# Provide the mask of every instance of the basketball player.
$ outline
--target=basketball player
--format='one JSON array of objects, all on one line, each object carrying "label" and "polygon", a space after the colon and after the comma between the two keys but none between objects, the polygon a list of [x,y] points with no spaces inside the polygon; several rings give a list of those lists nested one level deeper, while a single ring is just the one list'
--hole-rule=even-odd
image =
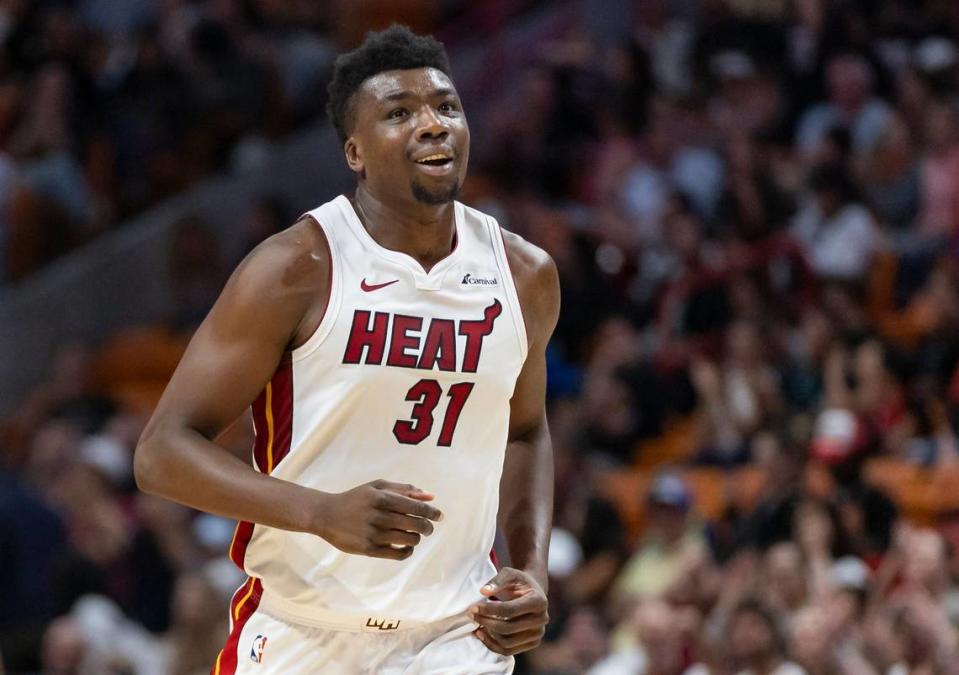
[{"label": "basketball player", "polygon": [[[137,447],[135,469],[140,489],[240,521],[229,554],[250,576],[231,601],[231,633],[213,668],[213,674],[510,673],[514,655],[539,645],[547,621],[546,560],[552,503],[552,454],[544,410],[546,345],[557,320],[559,299],[557,269],[544,252],[500,228],[491,217],[455,201],[467,169],[471,135],[440,43],[394,25],[336,61],[328,112],[343,142],[345,160],[358,179],[354,197],[338,196],[260,245],[241,263],[191,342]],[[253,459],[233,456],[213,441],[251,402],[256,435]],[[511,566],[497,570],[490,558],[498,514]]]}]

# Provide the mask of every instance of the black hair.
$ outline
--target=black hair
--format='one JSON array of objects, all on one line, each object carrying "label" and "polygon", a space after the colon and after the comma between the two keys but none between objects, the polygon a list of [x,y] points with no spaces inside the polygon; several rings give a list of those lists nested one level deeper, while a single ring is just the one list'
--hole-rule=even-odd
[{"label": "black hair", "polygon": [[382,72],[390,70],[405,70],[421,68],[434,68],[450,76],[451,68],[444,46],[431,36],[416,35],[407,26],[394,24],[383,31],[369,32],[361,46],[337,57],[334,63],[332,78],[327,89],[328,93],[327,114],[339,135],[341,142],[345,142],[352,128],[354,117],[352,98],[364,81]]},{"label": "black hair", "polygon": [[813,192],[825,191],[835,192],[844,203],[858,199],[858,191],[845,167],[831,163],[826,163],[813,168],[808,178],[808,185]]}]

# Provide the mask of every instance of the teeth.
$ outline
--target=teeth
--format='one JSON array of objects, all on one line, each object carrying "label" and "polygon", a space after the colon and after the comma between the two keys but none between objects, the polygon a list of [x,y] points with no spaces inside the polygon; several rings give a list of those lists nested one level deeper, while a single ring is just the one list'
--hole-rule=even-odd
[{"label": "teeth", "polygon": [[418,160],[415,160],[419,163],[424,163],[430,161],[441,160],[445,160],[450,158],[444,154],[434,154]]}]

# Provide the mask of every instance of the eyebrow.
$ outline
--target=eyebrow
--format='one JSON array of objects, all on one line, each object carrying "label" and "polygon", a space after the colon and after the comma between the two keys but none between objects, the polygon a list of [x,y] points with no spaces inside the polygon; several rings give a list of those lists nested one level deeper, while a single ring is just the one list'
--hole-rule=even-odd
[{"label": "eyebrow", "polygon": [[[397,101],[415,97],[416,95],[412,91],[406,90],[405,90],[389,94],[384,97],[384,100],[389,101]],[[439,88],[433,90],[428,94],[432,98],[450,96],[455,96],[456,94],[454,90],[450,88]]]}]

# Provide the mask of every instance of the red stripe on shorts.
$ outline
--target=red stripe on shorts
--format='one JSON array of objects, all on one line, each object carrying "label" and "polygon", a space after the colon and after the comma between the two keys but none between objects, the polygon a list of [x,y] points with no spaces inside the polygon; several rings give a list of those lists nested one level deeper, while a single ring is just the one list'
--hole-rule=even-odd
[{"label": "red stripe on shorts", "polygon": [[262,593],[262,585],[259,579],[252,578],[234,594],[230,609],[230,614],[232,629],[225,644],[211,670],[211,675],[235,675],[238,663],[239,654],[238,653],[240,636],[244,627],[259,605]]}]

